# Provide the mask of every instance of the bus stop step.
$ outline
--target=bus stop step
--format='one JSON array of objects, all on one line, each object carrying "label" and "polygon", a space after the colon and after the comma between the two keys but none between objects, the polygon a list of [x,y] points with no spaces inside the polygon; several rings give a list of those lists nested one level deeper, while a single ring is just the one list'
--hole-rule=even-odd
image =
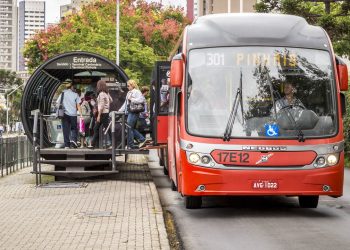
[{"label": "bus stop step", "polygon": [[54,159],[50,160],[41,160],[40,163],[44,164],[48,164],[61,166],[80,167],[97,166],[110,164],[113,162],[110,160],[87,160],[83,159],[79,160],[74,160],[70,159],[64,160],[57,160]]},{"label": "bus stop step", "polygon": [[[118,174],[120,172],[117,170],[115,171],[42,171],[41,174],[43,175],[47,175],[63,177],[74,178],[81,178],[97,176],[108,175],[114,174]],[[31,173],[36,174],[35,172],[31,172]]]}]

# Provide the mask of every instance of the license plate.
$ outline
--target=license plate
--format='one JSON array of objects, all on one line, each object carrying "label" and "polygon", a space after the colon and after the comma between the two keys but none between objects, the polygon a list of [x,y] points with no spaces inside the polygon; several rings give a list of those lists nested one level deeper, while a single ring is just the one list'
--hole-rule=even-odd
[{"label": "license plate", "polygon": [[279,183],[277,181],[267,180],[257,180],[252,182],[252,188],[255,189],[278,189],[279,187]]}]

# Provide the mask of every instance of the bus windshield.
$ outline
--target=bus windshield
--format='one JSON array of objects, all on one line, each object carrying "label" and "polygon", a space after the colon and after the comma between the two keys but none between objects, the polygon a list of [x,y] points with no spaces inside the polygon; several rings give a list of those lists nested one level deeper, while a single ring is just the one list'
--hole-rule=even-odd
[{"label": "bus windshield", "polygon": [[331,60],[329,52],[320,50],[282,47],[223,47],[217,48],[194,49],[189,52],[187,84],[187,129],[190,134],[200,136],[231,138],[237,137],[280,138],[317,137],[326,137],[334,135],[337,131],[336,92]]}]

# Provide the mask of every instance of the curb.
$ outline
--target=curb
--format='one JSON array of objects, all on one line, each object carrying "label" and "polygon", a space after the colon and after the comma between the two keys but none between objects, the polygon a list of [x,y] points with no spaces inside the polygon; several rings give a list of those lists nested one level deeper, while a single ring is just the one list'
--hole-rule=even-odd
[{"label": "curb", "polygon": [[158,227],[157,227],[160,240],[160,245],[161,249],[168,249],[170,250],[170,247],[167,233],[165,227],[164,217],[163,212],[158,194],[156,187],[153,181],[148,183],[151,191],[154,208],[154,211]]}]

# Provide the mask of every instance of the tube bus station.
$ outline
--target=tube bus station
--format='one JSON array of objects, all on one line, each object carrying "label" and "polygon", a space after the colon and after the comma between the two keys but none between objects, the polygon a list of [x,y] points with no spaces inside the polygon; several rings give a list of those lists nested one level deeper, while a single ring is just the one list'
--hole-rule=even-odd
[{"label": "tube bus station", "polygon": [[[108,59],[96,54],[78,51],[80,52],[71,52],[59,55],[47,61],[34,72],[28,81],[24,90],[22,101],[22,118],[25,131],[29,139],[33,142],[34,162],[33,172],[38,175],[45,174],[67,177],[85,177],[106,174],[113,174],[118,172],[115,157],[122,154],[143,153],[148,151],[125,150],[125,112],[116,112],[123,105],[127,91],[127,85],[128,77],[122,69]],[[109,128],[113,138],[107,138],[105,131],[100,130],[99,147],[93,150],[89,149],[83,145],[78,148],[63,149],[63,133],[61,120],[57,118],[56,109],[56,101],[64,86],[65,79],[71,79],[73,86],[83,93],[93,93],[96,88],[96,83],[101,79],[105,81],[113,101],[110,108],[111,122]],[[47,172],[41,172],[40,164],[51,164],[55,166],[55,171]]]}]

